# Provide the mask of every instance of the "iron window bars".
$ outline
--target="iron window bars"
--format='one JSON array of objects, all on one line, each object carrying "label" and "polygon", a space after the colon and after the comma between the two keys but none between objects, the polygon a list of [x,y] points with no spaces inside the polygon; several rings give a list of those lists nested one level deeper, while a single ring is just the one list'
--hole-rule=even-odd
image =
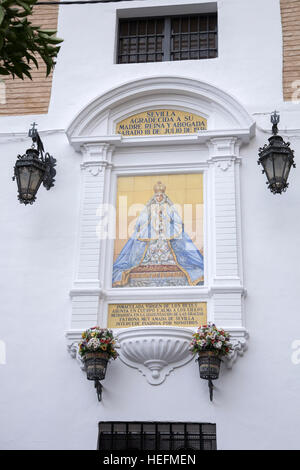
[{"label": "iron window bars", "polygon": [[119,28],[118,63],[138,63],[185,60],[195,60],[212,58],[216,58],[218,54],[217,19],[217,13],[213,13],[204,15],[182,16],[149,18],[119,19]]},{"label": "iron window bars", "polygon": [[216,450],[216,424],[185,423],[177,422],[170,423],[146,422],[99,422],[98,449],[102,451],[115,450],[153,451],[160,450],[168,451],[191,450]]}]

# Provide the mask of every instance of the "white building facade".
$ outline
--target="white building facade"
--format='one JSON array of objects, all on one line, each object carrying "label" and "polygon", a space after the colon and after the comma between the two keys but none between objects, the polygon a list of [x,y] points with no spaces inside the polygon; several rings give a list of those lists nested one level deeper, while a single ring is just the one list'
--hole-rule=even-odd
[{"label": "white building facade", "polygon": [[[220,0],[216,2],[181,0],[147,0],[93,5],[60,5],[57,34],[64,39],[53,78],[49,113],[1,116],[0,140],[2,185],[1,263],[0,372],[1,381],[0,406],[1,423],[0,444],[1,449],[96,449],[99,422],[209,423],[216,432],[216,449],[299,449],[297,428],[300,381],[299,263],[297,203],[300,195],[296,169],[291,171],[287,193],[272,195],[257,164],[259,150],[271,135],[270,115],[275,109],[280,113],[279,134],[292,145],[297,163],[300,136],[297,73],[293,81],[294,100],[287,100],[284,93],[283,14],[279,0]],[[154,275],[144,280],[145,270],[119,285],[112,281],[114,264],[120,254],[116,245],[120,230],[120,195],[130,194],[129,201],[146,203],[159,181],[172,200],[188,205],[199,198],[199,212],[192,221],[201,225],[199,247],[204,259],[203,275],[198,283],[187,275],[188,282],[179,283],[178,269],[156,284]],[[199,57],[163,50],[160,54],[171,54],[168,60],[157,61],[159,36],[156,29],[156,50],[142,55],[156,54],[156,62],[136,62],[138,36],[120,52],[121,22],[145,19],[162,19],[166,36],[167,18],[182,17],[217,17],[217,39],[207,32],[206,58],[200,54],[202,36],[199,32]],[[32,145],[26,131],[35,120],[46,149],[58,160],[55,186],[48,192],[41,187],[34,205],[18,204],[16,183],[10,182],[16,157]],[[222,365],[220,377],[215,383],[214,398],[210,402],[206,381],[200,379],[198,365],[187,348],[197,325],[185,306],[199,306],[206,322],[212,322],[229,332],[235,350]],[[97,399],[92,382],[88,382],[76,349],[83,330],[96,325],[113,327],[118,340],[120,357],[108,365],[101,403]],[[183,122],[195,121],[193,127],[166,125],[172,113]],[[153,117],[148,128],[143,126],[145,116]],[[185,41],[185,30],[180,30],[181,41]],[[122,319],[122,308],[130,318]],[[122,239],[131,239],[128,231]]]}]

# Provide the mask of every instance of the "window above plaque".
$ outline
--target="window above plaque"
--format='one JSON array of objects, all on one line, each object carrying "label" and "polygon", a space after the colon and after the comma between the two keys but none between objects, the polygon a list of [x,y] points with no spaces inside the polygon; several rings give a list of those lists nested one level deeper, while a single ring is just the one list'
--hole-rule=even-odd
[{"label": "window above plaque", "polygon": [[118,41],[118,53],[117,62],[120,64],[187,60],[195,60],[215,58],[218,56],[218,35],[217,12],[213,13],[175,16],[169,16],[149,18],[123,18],[119,19]]}]

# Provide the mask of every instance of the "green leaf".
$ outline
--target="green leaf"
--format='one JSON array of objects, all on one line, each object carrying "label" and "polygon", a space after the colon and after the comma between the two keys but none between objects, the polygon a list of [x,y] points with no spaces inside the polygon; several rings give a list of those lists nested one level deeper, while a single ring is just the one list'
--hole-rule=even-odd
[{"label": "green leaf", "polygon": [[39,68],[38,63],[35,57],[29,54],[27,54],[28,61],[29,61],[31,60],[35,65],[37,69]]},{"label": "green leaf", "polygon": [[32,10],[32,7],[28,5],[24,2],[20,0],[16,0],[16,4],[20,5],[28,14],[31,14]]},{"label": "green leaf", "polygon": [[48,44],[59,44],[63,42],[63,39],[57,38],[58,37],[52,38],[54,37],[48,37],[43,35],[42,37],[46,39],[47,39]]},{"label": "green leaf", "polygon": [[24,69],[23,72],[26,76],[30,78],[31,81],[32,79],[32,77],[29,71]]},{"label": "green leaf", "polygon": [[46,76],[48,76],[51,72],[53,67],[52,63],[51,65],[49,64],[47,64],[46,69]]},{"label": "green leaf", "polygon": [[40,31],[45,34],[49,36],[52,36],[56,34],[57,32],[57,30],[53,30],[49,29],[50,30],[45,29],[41,29]]},{"label": "green leaf", "polygon": [[13,77],[14,75],[14,74],[19,78],[23,80],[24,80],[23,73],[18,71],[15,69],[14,68]]},{"label": "green leaf", "polygon": [[0,24],[2,23],[5,16],[6,11],[5,10],[0,4]]},{"label": "green leaf", "polygon": [[52,36],[47,34],[45,31],[45,30],[40,29],[38,32],[39,37],[47,40],[48,41],[52,40],[51,41],[59,39],[60,41],[60,39],[56,37],[52,37]]},{"label": "green leaf", "polygon": [[9,75],[10,73],[9,71],[2,67],[0,67],[0,75]]}]

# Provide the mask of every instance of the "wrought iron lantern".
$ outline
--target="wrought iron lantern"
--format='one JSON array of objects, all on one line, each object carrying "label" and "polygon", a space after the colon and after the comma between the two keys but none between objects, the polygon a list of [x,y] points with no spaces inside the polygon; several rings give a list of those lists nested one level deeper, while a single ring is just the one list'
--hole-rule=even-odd
[{"label": "wrought iron lantern", "polygon": [[213,399],[213,390],[214,386],[212,381],[218,379],[220,370],[221,360],[219,356],[216,356],[215,352],[211,351],[202,351],[197,354],[199,354],[198,360],[200,377],[203,379],[208,380],[208,384],[210,396],[210,401],[214,400]]},{"label": "wrought iron lantern", "polygon": [[100,381],[105,379],[106,371],[110,356],[104,352],[91,352],[87,353],[83,356],[83,360],[88,380],[93,380],[94,382],[98,398],[98,402],[102,400],[102,385]]},{"label": "wrought iron lantern", "polygon": [[18,155],[14,170],[14,175],[13,180],[17,180],[18,192],[18,198],[20,202],[26,205],[31,204],[36,200],[36,194],[42,182],[47,191],[54,186],[54,178],[56,174],[55,165],[56,167],[56,159],[49,155],[49,153],[45,153],[43,144],[36,128],[36,123],[32,123],[32,127],[29,131],[28,136],[32,138],[32,147],[26,150],[25,155]]},{"label": "wrought iron lantern", "polygon": [[278,124],[280,120],[279,114],[275,111],[271,116],[271,123],[273,124],[272,131],[273,135],[268,139],[270,144],[267,144],[263,147],[259,149],[259,157],[258,164],[261,164],[263,168],[262,173],[266,173],[268,187],[273,194],[280,194],[286,191],[289,185],[287,182],[291,167],[295,168],[294,157],[294,152],[290,147],[290,143],[284,141],[282,137],[278,133]]}]

